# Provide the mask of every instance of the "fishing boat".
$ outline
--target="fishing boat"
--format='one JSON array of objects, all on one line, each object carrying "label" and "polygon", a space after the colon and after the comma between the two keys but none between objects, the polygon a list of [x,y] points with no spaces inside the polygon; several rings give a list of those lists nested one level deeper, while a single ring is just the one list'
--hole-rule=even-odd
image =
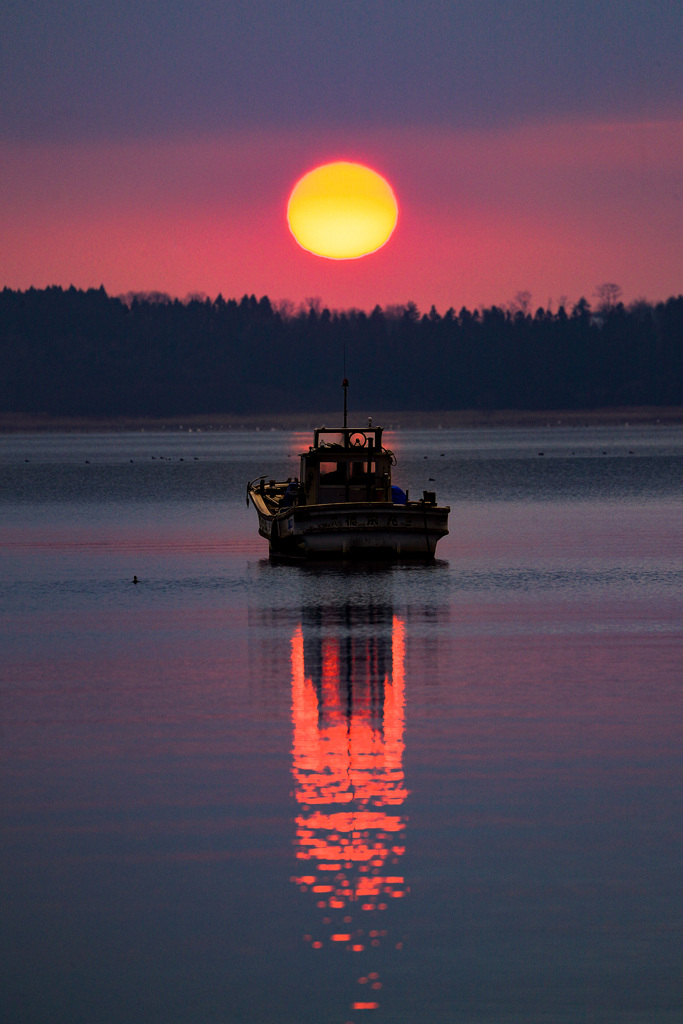
[{"label": "fishing boat", "polygon": [[270,557],[275,560],[296,561],[337,559],[370,561],[381,560],[433,560],[439,539],[448,534],[449,507],[437,505],[435,492],[425,491],[419,500],[410,500],[409,493],[392,484],[392,467],[396,465],[394,453],[383,446],[381,426],[347,427],[345,379],[344,426],[315,428],[311,447],[300,455],[300,475],[281,482],[261,475],[247,484],[247,506],[251,500],[258,516],[259,534],[268,540]]}]

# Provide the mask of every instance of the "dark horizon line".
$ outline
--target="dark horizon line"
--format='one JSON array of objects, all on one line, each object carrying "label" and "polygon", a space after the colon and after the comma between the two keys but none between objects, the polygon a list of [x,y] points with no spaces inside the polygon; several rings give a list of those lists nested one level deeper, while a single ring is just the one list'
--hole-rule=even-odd
[{"label": "dark horizon line", "polygon": [[[360,427],[370,414],[375,424],[387,430],[442,429],[493,427],[579,427],[623,425],[628,427],[683,424],[683,406],[634,406],[608,407],[575,409],[522,410],[518,409],[402,410],[350,410],[349,416],[358,418]],[[340,416],[339,409],[324,413],[309,413],[199,414],[158,417],[148,416],[69,416],[46,413],[0,413],[0,434],[56,432],[61,433],[135,432],[188,431],[286,431],[311,430],[323,423],[333,425]]]},{"label": "dark horizon line", "polygon": [[660,306],[669,301],[683,298],[683,292],[652,300],[643,295],[624,303],[622,289],[617,283],[606,282],[596,286],[591,296],[597,300],[595,309],[584,294],[575,301],[570,301],[564,293],[559,296],[556,311],[552,311],[553,301],[535,306],[532,293],[525,290],[517,290],[514,297],[504,302],[482,303],[469,307],[463,304],[458,311],[453,304],[442,314],[431,303],[429,313],[423,312],[414,300],[382,304],[376,303],[371,310],[356,306],[334,307],[326,304],[320,296],[307,297],[297,302],[286,298],[272,300],[265,292],[259,299],[255,292],[226,298],[220,290],[214,298],[204,291],[190,291],[183,297],[159,290],[133,290],[112,294],[103,286],[78,287],[72,283],[68,286],[52,284],[41,287],[32,285],[23,289],[4,285],[0,294],[28,295],[32,293],[53,292],[86,294],[99,293],[111,299],[120,301],[129,308],[136,302],[154,305],[189,305],[193,303],[234,306],[248,303],[267,304],[284,319],[294,319],[314,311],[316,315],[326,312],[333,316],[381,315],[389,319],[398,319],[407,312],[409,317],[422,316],[436,316],[443,318],[465,311],[474,315],[492,311],[530,316],[540,313],[556,317],[561,309],[586,313],[605,313],[621,307],[629,311]]},{"label": "dark horizon line", "polygon": [[301,309],[274,308],[267,296],[168,303],[133,297],[130,306],[100,289],[53,288],[24,292],[0,291],[0,410],[10,413],[87,417],[185,417],[206,414],[224,418],[255,413],[319,415],[337,405],[345,359],[352,382],[352,407],[398,410],[550,410],[683,406],[683,295],[655,305],[637,302],[627,311],[618,285],[607,283],[597,289],[598,307],[581,298],[569,313],[562,307],[555,313],[533,308],[529,292],[520,292],[507,310],[500,307],[421,314],[416,304],[364,311],[333,314],[314,299]]}]

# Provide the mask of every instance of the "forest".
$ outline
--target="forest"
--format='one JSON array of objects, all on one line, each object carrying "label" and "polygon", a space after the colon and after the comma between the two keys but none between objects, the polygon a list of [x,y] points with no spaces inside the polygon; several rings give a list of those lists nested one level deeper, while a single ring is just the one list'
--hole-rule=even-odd
[{"label": "forest", "polygon": [[181,301],[158,293],[110,297],[104,288],[84,290],[55,288],[0,291],[0,412],[78,416],[156,416],[264,412],[321,412],[338,407],[345,360],[351,410],[544,410],[683,405],[683,295],[653,304],[643,301],[626,306],[608,291],[594,308],[583,298],[568,310],[528,309],[525,300],[519,306],[420,312],[413,302],[384,309],[331,311],[312,300],[300,307],[245,295],[241,300],[197,297]]}]

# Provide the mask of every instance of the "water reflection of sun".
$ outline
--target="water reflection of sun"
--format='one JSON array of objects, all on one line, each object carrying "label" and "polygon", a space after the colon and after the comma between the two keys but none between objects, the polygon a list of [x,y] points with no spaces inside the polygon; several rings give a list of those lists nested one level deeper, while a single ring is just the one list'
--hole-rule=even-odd
[{"label": "water reflection of sun", "polygon": [[[291,879],[305,892],[311,893],[323,915],[324,932],[303,937],[317,950],[330,943],[358,954],[389,943],[383,912],[408,891],[399,865],[405,850],[405,819],[398,811],[407,796],[402,765],[404,721],[404,623],[394,615],[389,650],[386,636],[364,636],[360,639],[323,635],[313,637],[312,670],[309,674],[301,625],[295,630],[291,642],[293,741],[293,771],[296,801],[302,806],[296,817],[296,855],[300,872]],[[377,1009],[381,982],[377,971],[365,971],[357,981],[368,988],[351,1004],[353,1009]]]}]

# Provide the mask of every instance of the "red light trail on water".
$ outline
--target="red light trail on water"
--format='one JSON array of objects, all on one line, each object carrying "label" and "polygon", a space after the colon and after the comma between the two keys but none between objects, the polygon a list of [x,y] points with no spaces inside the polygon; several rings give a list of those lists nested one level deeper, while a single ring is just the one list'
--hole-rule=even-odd
[{"label": "red light trail on water", "polygon": [[[296,816],[296,858],[301,872],[291,878],[304,892],[312,892],[327,928],[319,937],[303,936],[315,950],[333,944],[352,953],[367,953],[389,942],[383,914],[393,900],[409,892],[398,865],[405,851],[406,818],[398,811],[408,795],[403,772],[405,626],[401,619],[392,616],[390,647],[382,636],[342,639],[334,635],[312,636],[320,677],[307,673],[304,632],[300,624],[292,634],[291,648],[294,796],[301,809]],[[357,980],[378,990],[382,985],[377,972],[370,972]],[[375,1009],[379,1003],[353,1001],[352,1009]],[[342,911],[341,927],[333,928],[331,914]]]}]

